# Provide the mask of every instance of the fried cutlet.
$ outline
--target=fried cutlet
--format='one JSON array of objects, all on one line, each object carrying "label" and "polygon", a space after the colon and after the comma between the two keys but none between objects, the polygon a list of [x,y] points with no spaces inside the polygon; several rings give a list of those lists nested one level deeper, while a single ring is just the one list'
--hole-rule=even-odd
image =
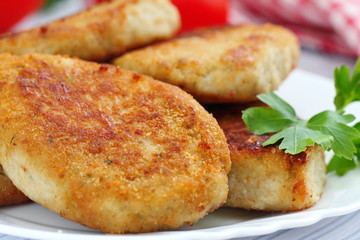
[{"label": "fried cutlet", "polygon": [[177,9],[173,6],[169,0],[113,0],[95,6],[78,14],[56,21],[50,23],[46,25],[25,31],[0,35],[0,53],[10,53],[19,55],[29,53],[40,53],[57,54],[75,56],[86,60],[103,61],[123,53],[127,50],[148,44],[155,41],[168,38],[175,34],[179,27],[180,23],[180,19]]},{"label": "fried cutlet", "polygon": [[197,102],[188,94],[177,87],[109,65],[93,63],[66,57],[40,54],[17,56],[2,54],[0,58],[0,123],[2,127],[0,138],[0,161],[6,173],[16,186],[31,199],[66,218],[107,233],[135,233],[169,229],[196,222],[200,218],[222,205],[226,200],[228,189],[227,173],[230,169],[230,155],[224,134],[214,118]]},{"label": "fried cutlet", "polygon": [[11,181],[4,172],[2,167],[0,164],[0,206],[1,206],[24,203],[29,201],[29,199],[19,190],[15,187]]},{"label": "fried cutlet", "polygon": [[[288,212],[305,209],[314,205],[320,198],[324,187],[326,176],[326,167],[324,159],[324,152],[322,148],[318,146],[308,147],[306,151],[295,155],[285,154],[284,151],[279,149],[278,145],[274,145],[263,147],[262,143],[267,140],[270,136],[269,134],[259,136],[249,132],[242,119],[242,111],[252,105],[231,104],[233,105],[221,105],[208,108],[209,112],[213,113],[220,126],[224,131],[230,149],[232,165],[229,175],[229,193],[226,205],[232,207],[237,207],[251,210],[278,211]],[[251,103],[257,105],[260,103]]]},{"label": "fried cutlet", "polygon": [[187,36],[167,41],[130,52],[114,60],[114,64],[126,69],[151,76],[157,79],[180,87],[190,93],[198,100],[205,103],[214,102],[246,102],[255,100],[257,94],[269,92],[277,88],[296,65],[299,53],[299,44],[294,34],[282,27],[269,24],[260,26],[254,25],[246,25],[198,31]]}]

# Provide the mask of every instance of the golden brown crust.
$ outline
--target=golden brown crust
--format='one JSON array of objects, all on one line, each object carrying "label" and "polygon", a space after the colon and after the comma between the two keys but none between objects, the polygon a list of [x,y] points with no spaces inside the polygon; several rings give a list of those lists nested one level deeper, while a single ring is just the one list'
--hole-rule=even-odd
[{"label": "golden brown crust", "polygon": [[75,15],[26,31],[15,33],[10,33],[0,36],[0,53],[8,52],[14,54],[23,54],[36,52],[41,53],[58,54],[76,56],[83,59],[90,60],[103,61],[115,56],[123,53],[127,50],[131,49],[151,43],[157,40],[166,39],[175,34],[180,25],[179,15],[175,7],[167,0],[114,0],[109,2],[103,3]]},{"label": "golden brown crust", "polygon": [[[225,134],[229,147],[232,152],[238,152],[239,155],[246,152],[246,155],[256,155],[262,153],[278,153],[283,154],[283,151],[279,149],[277,145],[273,145],[266,147],[261,146],[272,134],[257,135],[249,131],[246,126],[242,118],[242,112],[248,108],[253,107],[265,107],[266,105],[260,102],[250,102],[252,103],[242,104],[214,105],[208,107],[209,111],[214,115]],[[285,164],[290,165],[294,163],[302,164],[306,164],[307,159],[306,154],[304,152],[294,155],[288,154],[284,154]]]},{"label": "golden brown crust", "polygon": [[261,26],[251,25],[236,26],[219,29],[202,30],[176,39],[170,40],[128,53],[114,60],[114,64],[126,69],[132,70],[178,86],[190,93],[197,99],[203,102],[245,102],[255,100],[257,94],[267,92],[276,89],[296,65],[299,53],[299,44],[294,34],[284,28],[269,24]]},{"label": "golden brown crust", "polygon": [[119,233],[126,232],[145,232],[178,227],[186,223],[193,223],[210,211],[215,209],[225,202],[227,194],[227,173],[230,169],[229,153],[225,138],[215,119],[202,108],[192,97],[176,87],[108,65],[101,65],[68,58],[37,54],[18,57],[0,54],[0,77],[2,84],[0,91],[0,123],[3,127],[0,139],[0,160],[7,174],[17,186],[33,200],[45,206],[66,218],[105,232]]},{"label": "golden brown crust", "polygon": [[281,211],[286,212],[300,210],[313,206],[319,199],[323,189],[325,181],[326,170],[323,150],[318,146],[309,147],[306,151],[295,155],[286,154],[275,145],[264,147],[261,144],[271,136],[267,134],[259,136],[249,132],[246,126],[242,120],[242,111],[250,107],[264,105],[258,102],[254,102],[247,104],[220,105],[208,107],[209,112],[213,113],[220,126],[224,131],[229,147],[231,155],[232,167],[229,177],[229,193],[226,205],[233,207],[239,207],[252,210],[275,211]]},{"label": "golden brown crust", "polygon": [[11,181],[4,172],[2,167],[0,164],[0,206],[1,206],[24,203],[29,201],[29,199],[19,190],[15,187]]}]

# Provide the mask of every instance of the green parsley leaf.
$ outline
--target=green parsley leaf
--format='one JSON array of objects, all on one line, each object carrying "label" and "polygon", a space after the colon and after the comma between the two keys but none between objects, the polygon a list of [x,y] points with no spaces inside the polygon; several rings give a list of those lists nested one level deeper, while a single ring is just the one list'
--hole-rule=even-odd
[{"label": "green parsley leaf", "polygon": [[[243,113],[243,119],[250,131],[256,134],[276,133],[263,143],[263,146],[274,144],[280,141],[279,149],[284,149],[286,153],[297,154],[303,151],[308,147],[317,144],[326,149],[330,149],[334,138],[331,134],[322,132],[315,128],[313,129],[307,126],[308,122],[297,118],[295,110],[285,101],[273,92],[266,94],[262,94],[257,97],[273,108],[258,107],[246,109]],[[350,120],[346,117],[342,118],[338,117],[341,121]]]},{"label": "green parsley leaf", "polygon": [[256,133],[254,134],[260,135],[271,132],[276,132],[288,127],[294,122],[289,119],[281,112],[270,108],[260,107],[253,107],[255,108],[250,108],[244,111],[243,112],[243,119],[245,123],[248,127],[250,131]]},{"label": "green parsley leaf", "polygon": [[295,110],[286,102],[274,93],[272,92],[271,92],[267,94],[261,94],[257,96],[260,100],[279,112],[286,118],[294,122],[295,122],[299,119],[296,116]]},{"label": "green parsley leaf", "polygon": [[[358,153],[360,154],[360,137],[354,141],[354,143],[357,147],[358,151],[359,149]],[[360,132],[360,122],[357,123],[352,127],[356,129]]]},{"label": "green parsley leaf", "polygon": [[306,127],[303,123],[299,123],[299,124],[286,128],[272,136],[268,140],[263,143],[263,147],[268,145],[277,143],[278,141],[282,139],[281,144],[280,142],[279,148],[285,150],[285,153],[296,154],[305,151],[308,146],[312,146],[316,143],[329,149],[329,147],[333,139],[333,137],[329,135],[323,134],[322,132],[310,129]]},{"label": "green parsley leaf", "polygon": [[360,101],[360,58],[356,63],[352,77],[347,67],[342,66],[334,71],[335,78],[336,96],[334,100],[336,111],[324,111],[315,115],[308,120],[303,120],[298,118],[295,111],[289,104],[274,93],[262,94],[258,95],[258,98],[269,106],[269,108],[262,107],[250,108],[243,111],[243,119],[249,130],[256,134],[275,133],[268,140],[263,143],[263,146],[279,143],[279,148],[290,154],[297,154],[306,150],[307,147],[317,144],[326,150],[332,150],[335,154],[328,166],[328,171],[336,171],[340,176],[357,166],[360,159],[360,122],[353,126],[348,125],[356,119],[352,114],[345,114],[344,110],[351,102]]},{"label": "green parsley leaf", "polygon": [[[327,167],[327,171],[330,172],[335,171],[339,176],[343,176],[345,174],[349,171],[356,168],[359,164],[357,164],[360,160],[360,138],[353,140],[353,142],[356,148],[356,152],[354,156],[351,160],[341,157],[337,156],[339,155],[334,155],[330,161]],[[360,122],[353,127],[356,129],[360,132]]]},{"label": "green parsley leaf", "polygon": [[356,118],[352,115],[343,115],[338,112],[324,111],[312,117],[308,122],[307,126],[313,130],[317,130],[326,134],[333,136],[333,140],[331,148],[337,156],[351,160],[356,152],[356,148],[353,142],[356,139],[360,136],[358,130],[345,124],[352,122]]},{"label": "green parsley leaf", "polygon": [[307,147],[317,144],[321,146],[326,150],[332,150],[337,155],[351,160],[356,151],[353,140],[358,138],[360,133],[357,129],[345,125],[355,120],[354,116],[350,114],[344,115],[344,111],[324,111],[314,116],[308,121],[302,120],[296,117],[296,113],[290,105],[274,93],[263,94],[258,97],[266,103],[269,104],[274,108],[263,108],[259,107],[246,109],[243,113],[243,119],[249,130],[257,134],[276,133],[263,143],[263,147],[280,141],[280,149],[284,149],[286,153],[295,154],[305,151]]},{"label": "green parsley leaf", "polygon": [[287,127],[300,121],[296,116],[295,110],[287,103],[274,93],[272,92],[268,94],[261,94],[257,96],[257,97],[272,108],[258,107],[251,108],[243,111],[243,119],[245,123],[248,127],[250,131],[255,133],[259,135],[271,132],[277,132]]},{"label": "green parsley leaf", "polygon": [[346,174],[349,171],[356,168],[357,166],[356,162],[354,159],[350,160],[345,158],[334,155],[327,167],[327,171],[330,172],[335,171],[337,175],[342,176]]},{"label": "green parsley leaf", "polygon": [[43,7],[44,10],[48,10],[57,4],[59,2],[64,0],[46,0]]},{"label": "green parsley leaf", "polygon": [[336,92],[336,96],[334,100],[335,105],[337,110],[343,110],[346,106],[352,102],[356,101],[360,101],[360,58],[356,63],[354,68],[354,72],[351,78],[350,75],[350,71],[346,66],[342,66],[338,69],[336,68],[334,72]]}]

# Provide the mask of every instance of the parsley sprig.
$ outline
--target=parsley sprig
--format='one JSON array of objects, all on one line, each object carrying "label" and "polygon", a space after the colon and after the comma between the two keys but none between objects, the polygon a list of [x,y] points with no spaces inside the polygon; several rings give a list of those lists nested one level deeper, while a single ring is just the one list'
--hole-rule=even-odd
[{"label": "parsley sprig", "polygon": [[328,171],[336,171],[337,175],[342,175],[357,166],[357,162],[360,161],[360,122],[353,126],[351,125],[355,119],[354,115],[345,113],[345,108],[350,104],[356,101],[360,101],[360,58],[355,65],[353,74],[351,76],[349,68],[342,66],[334,71],[336,94],[334,101],[336,109],[335,111],[326,110],[315,115],[309,119],[305,120],[298,118],[294,109],[286,102],[273,92],[266,94],[261,94],[257,97],[270,107],[254,107],[243,111],[243,119],[249,130],[259,135],[269,133],[276,133],[263,143],[263,146],[279,143],[279,148],[290,154],[297,154],[306,150],[307,147],[317,144],[327,151],[333,150],[334,155],[328,166]]}]

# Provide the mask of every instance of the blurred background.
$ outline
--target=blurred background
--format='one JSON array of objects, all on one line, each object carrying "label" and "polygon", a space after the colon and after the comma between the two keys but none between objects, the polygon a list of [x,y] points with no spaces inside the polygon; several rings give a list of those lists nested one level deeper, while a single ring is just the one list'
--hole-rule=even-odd
[{"label": "blurred background", "polygon": [[[360,53],[360,6],[360,1],[355,0],[239,0],[172,0],[181,13],[183,26],[180,32],[185,32],[200,27],[229,24],[256,23],[262,23],[269,22],[282,25],[295,32],[301,42],[303,49],[299,64],[299,68],[331,77],[333,68],[341,64],[352,66]],[[10,1],[0,0],[0,33],[23,30],[44,24],[50,21],[59,19],[106,0],[32,0]]]}]

